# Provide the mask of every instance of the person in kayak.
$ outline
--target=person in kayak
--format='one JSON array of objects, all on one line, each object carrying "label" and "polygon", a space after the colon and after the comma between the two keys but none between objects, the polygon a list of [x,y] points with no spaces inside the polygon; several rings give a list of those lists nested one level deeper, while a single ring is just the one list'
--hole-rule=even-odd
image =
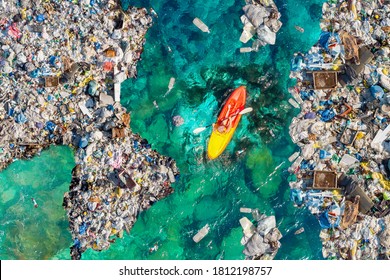
[{"label": "person in kayak", "polygon": [[237,114],[231,114],[233,115],[229,116],[231,108],[231,106],[229,103],[228,108],[228,109],[225,116],[222,120],[223,121],[217,122],[217,123],[213,125],[213,129],[219,131],[217,132],[223,133],[227,132],[231,129],[233,120],[236,115]]}]

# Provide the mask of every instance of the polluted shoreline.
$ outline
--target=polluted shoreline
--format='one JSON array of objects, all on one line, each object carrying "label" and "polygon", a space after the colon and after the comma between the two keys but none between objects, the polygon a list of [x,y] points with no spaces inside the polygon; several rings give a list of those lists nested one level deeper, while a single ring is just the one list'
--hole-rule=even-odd
[{"label": "polluted shoreline", "polygon": [[66,1],[37,1],[32,4],[26,1],[6,1],[0,7],[0,30],[1,54],[0,64],[2,93],[0,97],[0,170],[4,169],[15,160],[32,158],[51,145],[66,145],[74,148],[76,165],[72,171],[72,178],[68,192],[64,194],[63,205],[66,210],[73,241],[70,251],[71,259],[80,259],[83,252],[89,248],[99,251],[107,249],[115,239],[130,231],[140,212],[149,208],[152,204],[173,192],[171,185],[179,178],[179,171],[174,160],[153,150],[150,143],[130,130],[130,115],[120,103],[121,90],[120,83],[126,79],[137,77],[136,65],[143,50],[146,31],[151,27],[155,11],[132,7],[125,11],[121,10],[120,1],[106,1],[80,1],[76,4]]},{"label": "polluted shoreline", "polygon": [[390,15],[390,1],[382,0],[357,1],[353,0],[342,1],[331,0],[324,3],[322,9],[321,32],[319,40],[306,54],[296,53],[291,62],[291,71],[290,78],[296,79],[296,86],[289,88],[291,95],[290,104],[301,111],[292,121],[289,131],[292,140],[301,150],[290,156],[289,160],[292,164],[289,169],[290,175],[288,179],[291,190],[291,197],[296,207],[305,207],[318,218],[321,228],[322,254],[325,259],[390,259],[390,151],[388,139],[390,130],[390,93],[390,51],[389,47]]}]

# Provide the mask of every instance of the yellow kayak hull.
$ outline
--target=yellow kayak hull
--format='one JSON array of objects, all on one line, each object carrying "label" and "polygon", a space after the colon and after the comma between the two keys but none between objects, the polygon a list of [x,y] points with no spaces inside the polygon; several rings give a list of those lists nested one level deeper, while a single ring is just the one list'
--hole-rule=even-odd
[{"label": "yellow kayak hull", "polygon": [[[226,148],[230,142],[236,129],[236,127],[232,128],[231,128],[229,132],[225,133],[221,133],[217,131],[214,131],[211,135],[208,146],[208,158],[212,160],[216,158],[221,155]],[[241,117],[240,115],[239,118]]]}]

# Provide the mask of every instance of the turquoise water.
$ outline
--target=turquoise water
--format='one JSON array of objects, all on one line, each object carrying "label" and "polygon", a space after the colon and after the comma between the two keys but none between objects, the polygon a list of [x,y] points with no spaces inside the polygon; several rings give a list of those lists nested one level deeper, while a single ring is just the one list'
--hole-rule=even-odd
[{"label": "turquoise water", "polygon": [[[287,86],[294,81],[289,81],[289,62],[294,52],[308,50],[318,39],[322,0],[302,0],[276,1],[282,16],[283,27],[278,34],[275,46],[264,47],[257,53],[240,54],[238,49],[243,46],[239,39],[242,29],[240,20],[244,0],[161,0],[157,1],[123,1],[125,6],[129,4],[154,8],[158,15],[153,26],[147,35],[147,42],[139,65],[138,79],[126,81],[122,86],[122,104],[132,112],[132,129],[148,139],[158,151],[176,159],[181,172],[181,179],[174,185],[175,193],[156,204],[146,212],[142,213],[130,234],[112,244],[110,250],[103,252],[86,251],[82,259],[244,259],[240,242],[242,232],[238,221],[244,215],[239,212],[240,207],[259,208],[263,213],[276,215],[279,228],[284,236],[276,259],[321,259],[321,244],[318,237],[320,229],[317,221],[306,210],[294,208],[289,199],[289,189],[287,181],[288,157],[298,148],[289,141],[288,126],[291,119],[296,113],[287,102],[288,98]],[[19,204],[16,197],[1,205],[1,259],[30,258],[69,258],[70,235],[66,231],[65,212],[60,210],[62,201],[61,196],[66,189],[73,163],[69,149],[55,147],[28,163],[35,166],[47,162],[59,160],[63,162],[60,170],[39,168],[42,175],[52,179],[54,199],[48,210],[57,213],[54,218],[46,216],[35,216],[34,210],[29,200],[30,213],[20,214],[23,210],[16,209],[20,225],[8,225],[9,208]],[[205,153],[211,128],[195,136],[192,132],[194,128],[210,124],[214,121],[229,91],[242,84],[246,85],[248,92],[247,106],[254,108],[253,112],[243,117],[232,141],[222,156],[214,161],[207,161]],[[42,176],[35,176],[24,163],[18,161],[0,175],[7,187],[0,194],[8,199],[6,192],[18,191],[22,186],[31,193],[35,188],[22,185],[20,179],[12,178],[13,169],[17,168],[19,177],[37,187],[36,191],[43,191]],[[50,235],[64,237],[56,242],[47,237],[49,245],[42,249],[38,246],[40,237],[36,231],[25,237],[21,233],[37,225],[39,229],[50,218]],[[192,240],[192,236],[206,224],[210,224],[210,233],[197,245]],[[198,17],[210,27],[211,34],[203,33],[192,24],[193,17]],[[171,118],[176,115],[184,117],[184,124],[178,128],[173,126]],[[170,77],[176,77],[176,85],[165,97]],[[295,236],[294,231],[302,226],[306,227],[303,234]],[[302,34],[295,30],[294,25],[302,26],[306,31]],[[159,245],[157,251],[149,251],[155,244]],[[33,254],[30,248],[40,248]],[[153,104],[154,100],[158,105],[158,110]],[[12,237],[20,234],[19,240]],[[29,245],[20,246],[21,242]]]}]

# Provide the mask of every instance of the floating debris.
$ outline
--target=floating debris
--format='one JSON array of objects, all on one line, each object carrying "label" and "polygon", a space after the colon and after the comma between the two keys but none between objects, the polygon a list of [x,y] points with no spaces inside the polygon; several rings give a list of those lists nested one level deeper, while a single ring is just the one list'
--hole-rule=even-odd
[{"label": "floating debris", "polygon": [[264,1],[246,0],[246,5],[242,8],[245,14],[241,16],[241,22],[244,24],[243,31],[240,37],[240,41],[243,43],[246,43],[250,40],[256,35],[256,36],[251,48],[247,47],[243,48],[240,48],[240,52],[242,53],[254,51],[257,52],[261,46],[264,46],[268,44],[274,45],[276,40],[276,34],[280,29],[283,23],[279,20],[281,16],[278,10],[276,5],[273,0]]},{"label": "floating debris", "polygon": [[[246,217],[241,218],[240,222],[244,235],[240,243],[246,247],[243,251],[247,259],[252,260],[269,260],[274,258],[277,252],[281,245],[279,241],[282,237],[282,235],[276,227],[276,223],[275,216],[268,216],[261,214],[258,209],[251,209],[250,213],[252,213],[252,217],[255,221],[256,226]],[[248,213],[249,208],[240,208],[243,209],[242,213]]]},{"label": "floating debris", "polygon": [[294,28],[298,31],[302,33],[304,33],[304,29],[301,27],[297,25],[294,25]]},{"label": "floating debris", "polygon": [[[288,170],[294,174],[289,177],[289,184],[291,188],[291,198],[296,206],[300,207],[304,206],[317,217],[322,230],[320,236],[322,241],[324,258],[337,259],[389,259],[390,247],[381,247],[378,242],[382,232],[389,230],[390,201],[386,193],[390,190],[390,146],[388,139],[390,132],[389,114],[390,97],[388,93],[389,67],[389,39],[387,31],[390,2],[373,0],[365,1],[348,0],[348,1],[330,1],[323,4],[321,26],[322,32],[318,42],[307,54],[296,53],[291,63],[291,77],[297,80],[297,85],[288,90],[300,106],[301,112],[292,121],[289,132],[292,139],[301,149],[300,156],[296,153],[288,159],[294,161]],[[383,244],[389,245],[386,240]]]},{"label": "floating debris", "polygon": [[252,52],[252,48],[250,47],[243,47],[245,48],[240,48],[240,53],[245,53]]},{"label": "floating debris", "polygon": [[240,212],[243,213],[251,213],[252,211],[252,209],[250,208],[240,208]]},{"label": "floating debris", "polygon": [[298,235],[304,232],[304,230],[305,232],[304,227],[302,227],[300,228],[294,232],[294,235]]},{"label": "floating debris", "polygon": [[33,202],[34,208],[38,208],[38,205],[35,199],[33,198],[31,198],[32,202]]},{"label": "floating debris", "polygon": [[194,18],[193,23],[196,26],[202,31],[206,33],[210,33],[210,31],[207,25],[204,23],[198,18]]},{"label": "floating debris", "polygon": [[175,82],[176,81],[174,77],[171,77],[168,85],[168,89],[167,91],[164,95],[164,97],[169,94],[169,92],[173,89]]},{"label": "floating debris", "polygon": [[194,237],[193,235],[193,241],[197,243],[201,241],[209,232],[210,228],[208,224],[206,224],[203,228],[202,227]]}]

